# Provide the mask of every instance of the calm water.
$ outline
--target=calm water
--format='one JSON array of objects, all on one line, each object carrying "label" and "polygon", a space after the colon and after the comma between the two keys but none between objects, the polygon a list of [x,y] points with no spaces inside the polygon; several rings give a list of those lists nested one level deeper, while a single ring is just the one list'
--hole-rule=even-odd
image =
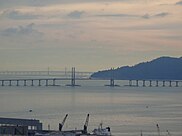
[{"label": "calm water", "polygon": [[[81,81],[76,83],[83,85],[75,88],[63,86],[68,83],[62,83],[62,86],[52,87],[51,86],[47,87],[25,87],[21,86],[17,87],[16,86],[10,87],[6,86],[4,87],[0,87],[0,116],[2,117],[33,118],[41,120],[46,130],[49,123],[52,129],[58,129],[58,124],[64,118],[65,114],[69,114],[68,118],[63,129],[65,130],[78,128],[77,129],[82,128],[87,114],[90,113],[89,130],[90,131],[96,128],[102,121],[104,126],[110,126],[114,135],[123,136],[139,136],[142,129],[144,136],[157,135],[157,131],[156,124],[159,124],[162,134],[167,136],[166,130],[169,130],[170,133],[175,136],[182,136],[182,87],[157,87],[114,87],[116,88],[105,87],[106,81]],[[33,112],[29,112],[29,108],[33,110]],[[121,84],[126,84],[122,82]]]}]

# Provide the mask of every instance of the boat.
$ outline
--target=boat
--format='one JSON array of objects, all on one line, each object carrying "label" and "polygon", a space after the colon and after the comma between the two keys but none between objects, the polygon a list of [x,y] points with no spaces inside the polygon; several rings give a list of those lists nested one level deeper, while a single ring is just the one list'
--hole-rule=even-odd
[{"label": "boat", "polygon": [[111,131],[110,127],[103,128],[102,125],[104,124],[102,123],[101,122],[98,128],[93,130],[93,135],[100,136],[111,136]]}]

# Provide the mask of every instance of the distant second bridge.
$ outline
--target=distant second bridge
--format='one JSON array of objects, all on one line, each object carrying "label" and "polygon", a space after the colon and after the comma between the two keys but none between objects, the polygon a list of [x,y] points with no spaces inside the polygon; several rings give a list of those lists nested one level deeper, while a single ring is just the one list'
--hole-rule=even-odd
[{"label": "distant second bridge", "polygon": [[[72,76],[72,71],[66,71],[68,70],[62,71],[51,71],[47,70],[49,71],[0,71],[0,76],[23,76],[21,77],[26,76],[34,76],[49,77],[54,77],[69,78]],[[75,72],[76,77],[83,78],[89,78],[93,73],[94,72],[76,71]]]}]

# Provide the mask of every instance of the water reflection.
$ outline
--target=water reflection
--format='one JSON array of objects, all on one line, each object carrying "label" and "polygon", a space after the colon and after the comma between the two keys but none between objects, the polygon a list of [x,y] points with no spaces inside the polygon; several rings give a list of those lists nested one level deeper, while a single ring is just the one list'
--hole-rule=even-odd
[{"label": "water reflection", "polygon": [[[87,113],[90,113],[89,131],[98,126],[98,125],[102,120],[104,124],[111,126],[112,130],[115,135],[131,136],[132,135],[140,135],[140,129],[147,135],[156,134],[156,123],[160,124],[161,130],[165,135],[166,130],[168,130],[174,135],[182,135],[182,98],[182,91],[178,88],[160,88],[126,87],[119,87],[113,88],[101,86],[94,86],[90,84],[86,86],[87,83],[84,82],[82,87],[74,87],[76,88],[62,86],[60,87],[0,87],[0,116],[7,117],[32,118],[40,119],[44,124],[44,128],[47,128],[48,124],[50,124],[52,129],[58,129],[58,124],[68,112],[69,116],[64,128],[62,129],[67,129],[82,128],[86,117]],[[106,84],[102,82],[103,83],[95,83],[98,84]],[[29,109],[32,109],[32,112],[29,112]]]}]

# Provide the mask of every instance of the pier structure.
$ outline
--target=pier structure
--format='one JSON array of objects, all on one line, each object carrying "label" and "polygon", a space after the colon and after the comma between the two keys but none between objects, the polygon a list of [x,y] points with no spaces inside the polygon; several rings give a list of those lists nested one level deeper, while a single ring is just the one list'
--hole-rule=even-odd
[{"label": "pier structure", "polygon": [[165,87],[165,81],[161,81],[163,82],[163,85],[161,86]]},{"label": "pier structure", "polygon": [[139,80],[136,80],[136,85],[138,88],[139,84]]},{"label": "pier structure", "polygon": [[[1,78],[0,82],[0,86],[43,86],[45,83],[45,86],[57,86],[59,85],[56,85],[56,81],[59,80],[68,80],[70,79],[55,78],[51,78],[43,79],[45,78],[40,79],[36,79],[36,78],[34,79],[4,79],[2,80]],[[52,81],[51,82],[51,83],[48,82]]]},{"label": "pier structure", "polygon": [[148,81],[150,82],[150,85],[148,86],[152,87],[152,80]]},{"label": "pier structure", "polygon": [[159,85],[159,81],[157,79],[156,83],[156,87],[160,86]]},{"label": "pier structure", "polygon": [[129,85],[131,88],[132,84],[132,80],[129,80]]},{"label": "pier structure", "polygon": [[113,80],[111,77],[110,82],[110,86],[113,87],[115,86],[114,78]]},{"label": "pier structure", "polygon": [[[73,67],[73,76],[70,78],[46,78],[36,79],[38,78],[32,79],[0,79],[0,86],[4,87],[5,86],[33,86],[61,86],[61,84],[57,82],[60,81],[69,81],[72,83],[65,85],[68,86],[74,87],[78,86],[82,86],[81,85],[77,85],[76,82],[78,80],[86,81],[93,80],[102,80],[100,81],[106,80],[110,82],[110,84],[104,86],[117,87],[121,86],[115,84],[115,80],[114,78],[108,79],[99,79],[81,78],[76,78],[75,75],[75,70]],[[138,80],[128,80],[128,85],[126,86],[135,87],[182,87],[182,80],[140,80],[136,79]]]},{"label": "pier structure", "polygon": [[71,84],[65,85],[67,86],[76,87],[74,86],[79,86],[81,85],[77,85],[75,81],[76,81],[76,78],[75,67],[72,67],[71,81]]},{"label": "pier structure", "polygon": [[145,84],[145,82],[147,80],[143,80],[143,87],[147,86]]},{"label": "pier structure", "polygon": [[116,86],[115,81],[114,68],[111,68],[111,72],[110,79],[109,78],[110,84],[109,85],[105,85],[105,86],[114,87],[119,87],[119,85],[117,85]]},{"label": "pier structure", "polygon": [[[134,86],[139,87],[140,86],[147,87],[147,83],[148,83],[148,87],[161,87],[159,86],[164,87],[179,87],[179,82],[182,82],[181,80],[175,81],[177,80],[153,80],[149,79],[151,80],[128,80],[128,86]],[[139,82],[139,81],[142,81],[140,85]],[[159,84],[160,83],[162,84]]]},{"label": "pier structure", "polygon": [[72,75],[71,82],[71,86],[75,86],[75,67],[72,67]]}]

